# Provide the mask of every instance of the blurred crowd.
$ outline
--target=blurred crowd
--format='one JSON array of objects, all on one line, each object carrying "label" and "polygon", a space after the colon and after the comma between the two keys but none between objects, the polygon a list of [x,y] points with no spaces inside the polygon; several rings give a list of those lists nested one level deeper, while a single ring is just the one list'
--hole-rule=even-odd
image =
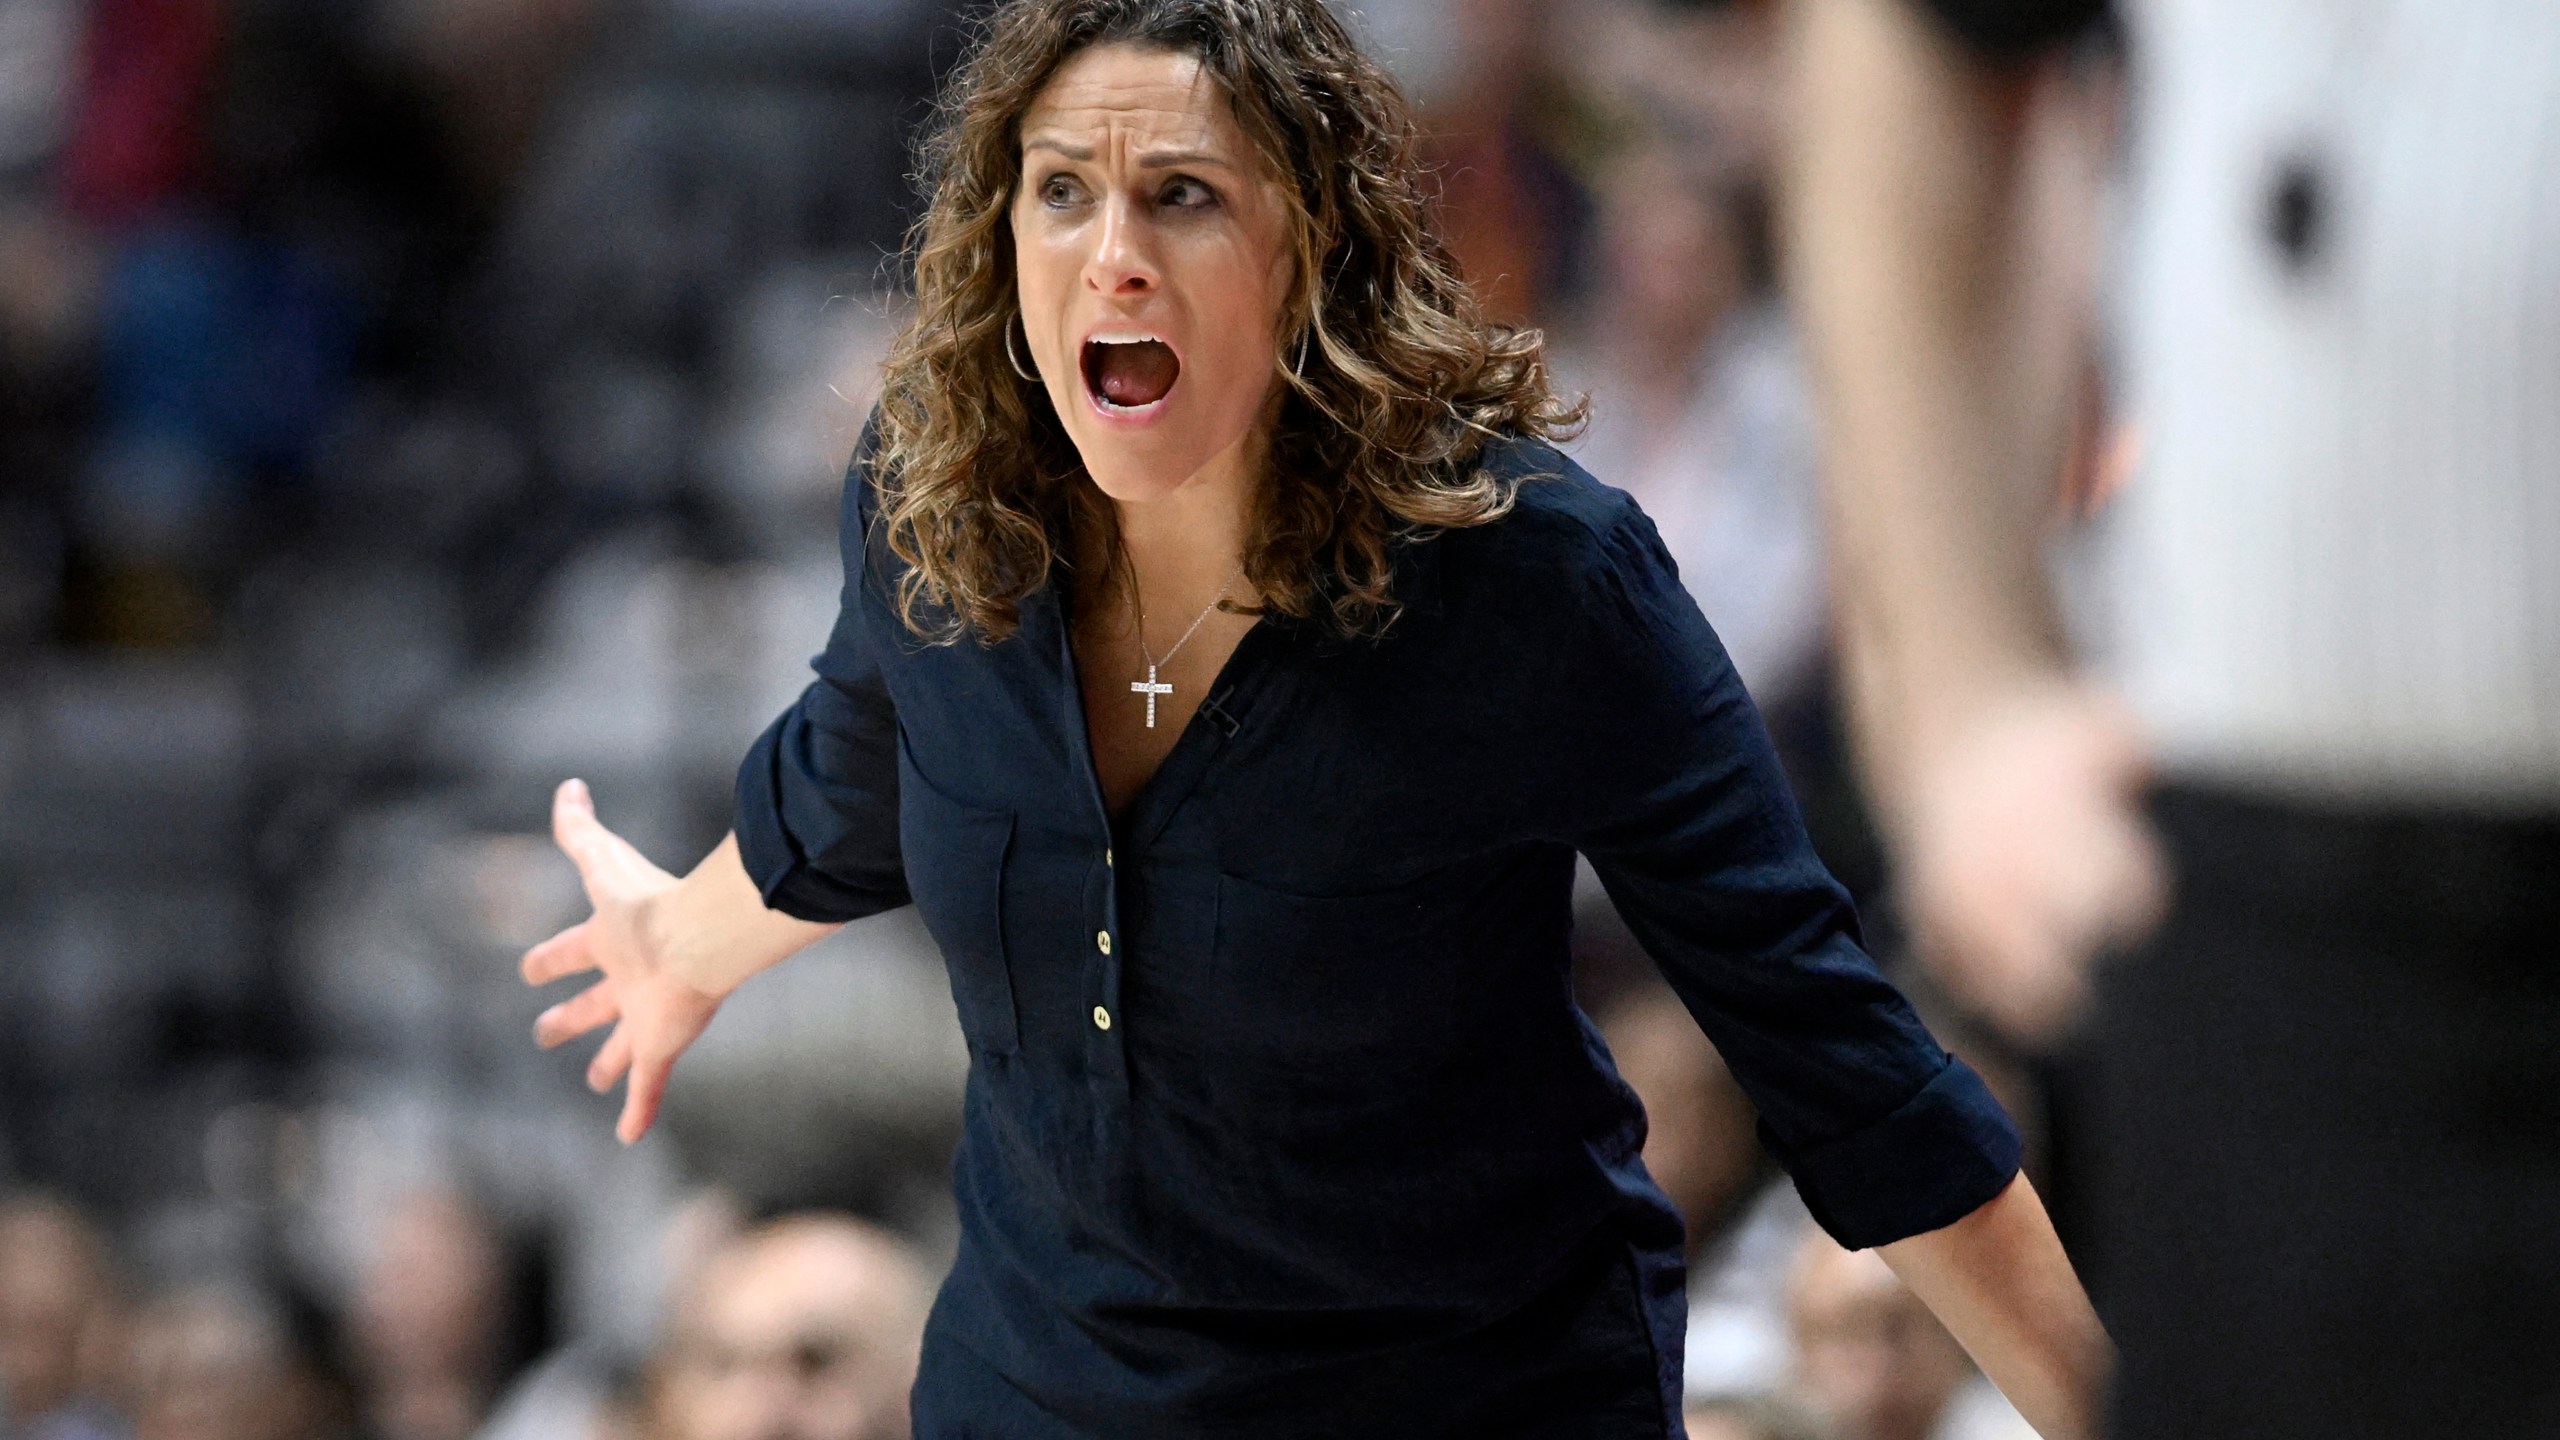
[{"label": "blurred crowd", "polygon": [[335,1325],[292,1297],[233,1276],[138,1292],[90,1222],[58,1200],[23,1198],[0,1207],[0,1381],[5,1381],[9,1434],[51,1440],[331,1440],[335,1437],[418,1440],[479,1435],[574,1440],[894,1440],[907,1434],[904,1411],[931,1289],[929,1267],[908,1242],[877,1225],[840,1213],[806,1211],[750,1225],[698,1210],[678,1232],[690,1241],[663,1323],[636,1362],[571,1348],[543,1355],[529,1351],[531,1297],[489,1219],[452,1192],[419,1191],[387,1211],[380,1246]]},{"label": "blurred crowd", "polygon": [[[624,1152],[575,1055],[539,1052],[514,955],[582,912],[574,875],[541,833],[552,783],[587,776],[610,823],[669,865],[701,852],[725,829],[735,756],[801,685],[837,602],[834,505],[879,354],[897,322],[909,144],[966,13],[933,0],[0,0],[0,1194],[0,1436],[12,1440],[462,1440],[473,1435],[853,1440],[898,1436],[922,1311],[951,1240],[945,1182],[966,1061],[937,957],[909,914],[864,921],[741,992],[678,1072],[660,1134]],[[1371,0],[1357,17],[1424,106],[1452,245],[1502,318],[1546,329],[1565,385],[1595,401],[1579,458],[1646,506],[1768,717],[1827,859],[1870,902],[1882,876],[1834,717],[1811,403],[1772,271],[1767,192],[1776,138],[1775,5],[1740,0]],[[1880,1261],[1831,1248],[1758,1149],[1748,1104],[1592,886],[1577,918],[1581,992],[1655,1121],[1646,1159],[1691,1221],[1693,1437],[1988,1440],[2020,1425]]]}]

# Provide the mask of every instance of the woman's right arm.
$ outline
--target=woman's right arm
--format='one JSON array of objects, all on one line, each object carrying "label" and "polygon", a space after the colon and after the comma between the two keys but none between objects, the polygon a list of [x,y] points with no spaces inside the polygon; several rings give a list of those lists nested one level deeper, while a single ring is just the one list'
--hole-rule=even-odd
[{"label": "woman's right arm", "polygon": [[680,881],[598,822],[586,785],[572,779],[554,796],[555,839],[575,863],[596,913],[526,954],[523,975],[534,985],[593,969],[603,977],[588,990],[544,1013],[536,1027],[538,1041],[551,1047],[610,1023],[615,1027],[588,1070],[589,1084],[601,1093],[628,1072],[631,1081],[617,1134],[630,1144],[652,1124],[674,1060],[703,1030],[722,999],[744,981],[850,921],[908,903],[898,828],[897,711],[865,627],[888,622],[872,577],[872,531],[878,507],[866,468],[877,447],[877,422],[866,426],[849,468],[842,517],[845,599],[811,686],[751,745],[738,773],[732,833]]},{"label": "woman's right arm", "polygon": [[548,1049],[610,1023],[615,1028],[587,1070],[590,1087],[602,1093],[628,1073],[630,1082],[617,1134],[628,1145],[652,1125],[675,1060],[705,1028],[721,1001],[742,982],[838,928],[771,909],[743,866],[734,833],[679,881],[598,821],[587,786],[571,779],[555,795],[553,826],[556,840],[577,867],[594,914],[530,950],[522,961],[523,978],[535,986],[591,970],[601,975],[590,988],[545,1012],[536,1023],[536,1039]]}]

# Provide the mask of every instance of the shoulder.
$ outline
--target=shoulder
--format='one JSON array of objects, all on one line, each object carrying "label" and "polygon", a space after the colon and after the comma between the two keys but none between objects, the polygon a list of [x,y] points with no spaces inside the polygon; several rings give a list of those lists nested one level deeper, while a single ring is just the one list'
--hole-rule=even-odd
[{"label": "shoulder", "polygon": [[[1514,504],[1502,517],[1478,526],[1444,532],[1425,547],[1437,547],[1441,634],[1466,657],[1493,706],[1515,701],[1545,734],[1594,745],[1645,744],[1729,703],[1739,692],[1727,655],[1687,591],[1651,520],[1628,494],[1607,485],[1550,445],[1522,439],[1490,447],[1480,463],[1518,485]],[[1503,688],[1500,676],[1512,677],[1517,689]]]},{"label": "shoulder", "polygon": [[870,529],[879,516],[883,479],[880,452],[882,445],[880,409],[876,403],[863,424],[847,464],[842,512],[843,521],[856,533]]},{"label": "shoulder", "polygon": [[1479,468],[1517,486],[1517,499],[1509,514],[1481,529],[1500,538],[1529,543],[1601,539],[1625,523],[1636,507],[1626,493],[1604,484],[1576,461],[1548,442],[1522,437],[1504,437],[1487,446],[1479,458]]},{"label": "shoulder", "polygon": [[1606,592],[1655,588],[1655,578],[1670,579],[1670,563],[1648,518],[1626,493],[1603,483],[1571,458],[1544,441],[1507,437],[1487,447],[1478,464],[1517,488],[1509,511],[1481,525],[1443,533],[1433,543],[1441,547],[1445,583],[1454,604],[1503,598],[1550,610],[1567,601],[1579,605]]},{"label": "shoulder", "polygon": [[862,429],[847,466],[839,517],[839,539],[848,581],[887,597],[910,568],[891,545],[887,517],[896,481],[884,458],[880,410],[875,406]]},{"label": "shoulder", "polygon": [[847,464],[839,515],[839,547],[845,582],[842,597],[843,617],[884,640],[907,634],[896,595],[908,567],[891,545],[885,517],[889,479],[882,463],[879,413],[875,408],[862,430]]}]

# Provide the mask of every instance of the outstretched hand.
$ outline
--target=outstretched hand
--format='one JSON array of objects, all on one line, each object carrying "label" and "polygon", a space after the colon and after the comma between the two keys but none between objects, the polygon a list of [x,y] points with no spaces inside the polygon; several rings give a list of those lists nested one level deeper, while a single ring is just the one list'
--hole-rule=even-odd
[{"label": "outstretched hand", "polygon": [[554,839],[575,865],[594,912],[588,919],[529,949],[520,967],[527,983],[538,986],[590,970],[601,974],[593,986],[542,1013],[534,1025],[537,1042],[548,1049],[609,1024],[614,1027],[587,1070],[588,1086],[601,1094],[628,1075],[628,1087],[616,1134],[625,1145],[636,1142],[654,1123],[675,1060],[704,1030],[723,997],[701,990],[677,974],[651,924],[652,901],[675,888],[679,882],[598,821],[587,785],[574,779],[561,784],[554,798]]}]

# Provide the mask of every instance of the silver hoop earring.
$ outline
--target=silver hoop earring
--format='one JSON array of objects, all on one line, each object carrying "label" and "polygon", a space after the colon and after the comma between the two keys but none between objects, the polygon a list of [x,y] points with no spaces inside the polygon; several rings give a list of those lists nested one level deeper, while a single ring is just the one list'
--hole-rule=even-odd
[{"label": "silver hoop earring", "polygon": [[1005,325],[1003,341],[1005,353],[1012,368],[1021,379],[1035,385],[1042,382],[1037,372],[1028,368],[1016,353],[1014,342],[1015,321],[1009,318]]},{"label": "silver hoop earring", "polygon": [[1303,383],[1305,379],[1305,368],[1314,327],[1310,324],[1301,334],[1296,357],[1291,374]]}]

